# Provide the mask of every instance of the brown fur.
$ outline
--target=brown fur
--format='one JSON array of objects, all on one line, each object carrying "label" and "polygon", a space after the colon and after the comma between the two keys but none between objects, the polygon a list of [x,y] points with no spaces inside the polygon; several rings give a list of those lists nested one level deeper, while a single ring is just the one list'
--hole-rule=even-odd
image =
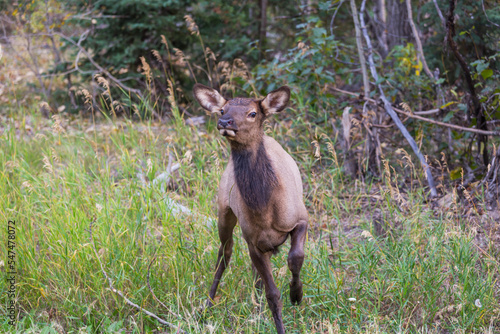
[{"label": "brown fur", "polygon": [[220,115],[218,128],[222,134],[228,137],[231,147],[231,158],[221,179],[218,198],[219,236],[221,241],[214,280],[210,292],[207,304],[211,305],[220,280],[232,254],[233,230],[238,221],[247,244],[252,263],[264,285],[269,306],[272,312],[278,333],[285,333],[281,313],[282,305],[278,291],[272,276],[270,257],[290,234],[291,246],[288,258],[288,266],[292,273],[292,279],[290,285],[290,300],[295,304],[302,300],[302,283],[299,277],[304,258],[304,246],[307,229],[307,212],[302,199],[302,183],[297,165],[288,153],[273,139],[264,135],[262,124],[265,118],[285,108],[290,96],[289,87],[282,87],[272,92],[260,101],[242,98],[227,101],[211,88],[197,84],[194,88],[195,97],[204,108]]},{"label": "brown fur", "polygon": [[277,177],[266,153],[265,146],[261,143],[256,152],[251,151],[244,148],[240,149],[232,149],[231,156],[234,167],[235,178],[238,189],[247,207],[253,210],[258,211],[265,209],[270,199],[272,193],[278,184]]}]

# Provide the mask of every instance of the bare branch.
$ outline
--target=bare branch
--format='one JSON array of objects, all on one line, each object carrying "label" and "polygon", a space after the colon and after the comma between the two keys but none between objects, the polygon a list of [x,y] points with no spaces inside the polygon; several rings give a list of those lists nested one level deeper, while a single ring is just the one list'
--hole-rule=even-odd
[{"label": "bare branch", "polygon": [[[398,127],[408,142],[419,159],[426,175],[432,197],[437,196],[437,192],[432,174],[430,170],[430,167],[415,141],[397,115],[394,111],[391,105],[385,96],[384,92],[380,84],[378,84],[378,89],[386,111],[390,116]],[[372,52],[372,46],[371,41],[368,35],[363,15],[366,3],[366,0],[363,0],[359,16],[363,34],[365,38],[368,49],[368,61],[372,76],[377,83],[378,81],[378,75],[374,63]]]},{"label": "bare branch", "polygon": [[441,21],[444,28],[446,27],[446,22],[441,10],[440,9],[438,5],[437,0],[433,0],[433,2],[436,8],[436,10]]},{"label": "bare branch", "polygon": [[346,0],[341,0],[336,9],[333,15],[332,16],[330,23],[330,32],[332,36],[333,34],[333,26],[335,18],[340,8],[344,2]]},{"label": "bare branch", "polygon": [[[102,67],[96,62],[94,60],[92,56],[78,43],[76,43],[70,38],[61,33],[53,33],[59,36],[71,44],[77,47],[89,60],[97,69],[103,73],[112,81],[121,88],[125,90],[136,94],[142,98],[142,93],[139,89],[135,89],[127,86],[123,84],[121,80],[115,77],[108,71]],[[46,35],[48,34],[43,34]]]},{"label": "bare branch", "polygon": [[108,275],[105,270],[95,246],[92,233],[92,227],[96,220],[95,216],[91,221],[89,225],[89,229],[90,243],[97,259],[99,263],[103,274],[108,282],[110,289],[115,293],[122,297],[126,303],[135,308],[155,319],[162,324],[172,328],[177,329],[177,333],[187,333],[182,330],[177,326],[164,320],[153,313],[145,309],[129,300],[121,291],[114,288],[111,278]]},{"label": "bare branch", "polygon": [[[500,136],[500,131],[486,131],[478,129],[464,127],[457,125],[442,122],[419,116],[420,115],[430,114],[441,111],[441,109],[434,109],[427,111],[423,111],[408,113],[396,107],[392,107],[394,111],[402,114],[410,118],[421,120],[427,122],[441,126],[453,129],[460,131],[470,132],[490,136]],[[332,89],[340,93],[360,98],[359,94],[352,92],[347,91],[332,87]],[[363,96],[362,99],[373,103],[377,103],[377,101],[373,99],[369,98]],[[378,127],[383,127],[385,126],[378,125]]]}]

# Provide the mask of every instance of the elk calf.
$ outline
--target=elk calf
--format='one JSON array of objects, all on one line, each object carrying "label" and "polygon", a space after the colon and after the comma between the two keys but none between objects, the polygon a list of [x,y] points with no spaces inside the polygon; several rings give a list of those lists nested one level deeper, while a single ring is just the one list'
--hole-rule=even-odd
[{"label": "elk calf", "polygon": [[216,90],[197,83],[193,89],[195,98],[204,109],[219,115],[217,126],[219,132],[229,140],[231,151],[230,160],[220,182],[218,197],[218,228],[221,244],[218,255],[216,270],[207,305],[211,305],[221,278],[230,260],[233,244],[233,230],[238,220],[244,237],[247,242],[253,270],[257,272],[265,288],[266,297],[273,316],[278,333],[285,333],[281,314],[282,304],[279,291],[273,279],[270,258],[290,234],[291,246],[288,256],[288,266],[292,274],[290,285],[290,299],[293,304],[299,304],[303,298],[302,283],[299,276],[304,259],[304,246],[307,230],[307,212],[302,199],[303,189],[298,167],[289,154],[272,138],[264,135],[263,122],[269,116],[285,109],[290,97],[290,89],[285,86],[271,92],[262,100],[245,98],[225,99]]}]

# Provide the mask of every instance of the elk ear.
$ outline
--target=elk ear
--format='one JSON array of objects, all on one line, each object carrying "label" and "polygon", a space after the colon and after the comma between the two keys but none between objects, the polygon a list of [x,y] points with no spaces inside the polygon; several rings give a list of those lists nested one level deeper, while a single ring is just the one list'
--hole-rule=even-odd
[{"label": "elk ear", "polygon": [[261,102],[261,106],[265,115],[273,114],[281,111],[285,109],[289,101],[290,97],[290,90],[288,86],[283,86],[269,93]]},{"label": "elk ear", "polygon": [[217,90],[208,87],[201,84],[194,84],[193,90],[194,96],[201,106],[205,109],[211,112],[218,112],[225,105],[226,101],[220,94]]}]

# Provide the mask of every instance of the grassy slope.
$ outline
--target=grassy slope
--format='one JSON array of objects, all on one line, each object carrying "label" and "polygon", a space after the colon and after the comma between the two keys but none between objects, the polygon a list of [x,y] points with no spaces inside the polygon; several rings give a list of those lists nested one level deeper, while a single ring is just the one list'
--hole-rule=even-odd
[{"label": "grassy slope", "polygon": [[[94,232],[95,246],[115,286],[131,300],[191,333],[266,333],[275,331],[268,307],[259,308],[265,299],[254,292],[249,258],[240,231],[236,230],[235,249],[231,264],[224,277],[213,309],[204,313],[199,310],[207,295],[218,248],[217,232],[206,220],[216,218],[215,201],[217,184],[228,156],[228,146],[215,130],[212,122],[197,128],[186,127],[179,119],[168,125],[122,121],[101,121],[95,126],[87,120],[62,120],[63,133],[57,133],[53,123],[28,114],[8,123],[0,137],[1,259],[6,260],[6,221],[14,218],[18,225],[17,234],[18,304],[21,314],[16,331],[0,316],[0,332],[49,332],[63,329],[67,332],[150,332],[161,327],[157,322],[129,306],[108,288],[89,240],[88,225],[95,216]],[[291,307],[288,297],[289,272],[286,268],[287,245],[273,259],[276,279],[284,300],[283,315],[286,329],[296,333],[379,332],[492,332],[500,330],[498,252],[488,243],[485,250],[494,256],[482,254],[473,243],[475,234],[470,221],[455,214],[457,203],[451,203],[448,211],[435,209],[425,201],[420,185],[401,193],[394,185],[401,184],[401,176],[387,167],[383,182],[370,184],[345,180],[337,163],[335,143],[318,133],[311,139],[308,125],[295,115],[289,122],[267,127],[267,131],[286,147],[299,164],[304,180],[311,225],[303,271],[305,298],[301,306]],[[167,169],[169,151],[181,165],[168,191],[142,184],[136,173],[141,172],[150,179]],[[151,287],[167,309],[154,300],[146,285],[146,272],[156,252],[157,257],[151,267]],[[194,214],[172,213],[167,197],[190,208]],[[386,233],[372,239],[366,231],[374,234],[372,219],[379,221]],[[0,314],[5,314],[6,292],[3,278],[0,287]],[[320,159],[314,157],[310,145],[312,139],[320,139]]]}]

